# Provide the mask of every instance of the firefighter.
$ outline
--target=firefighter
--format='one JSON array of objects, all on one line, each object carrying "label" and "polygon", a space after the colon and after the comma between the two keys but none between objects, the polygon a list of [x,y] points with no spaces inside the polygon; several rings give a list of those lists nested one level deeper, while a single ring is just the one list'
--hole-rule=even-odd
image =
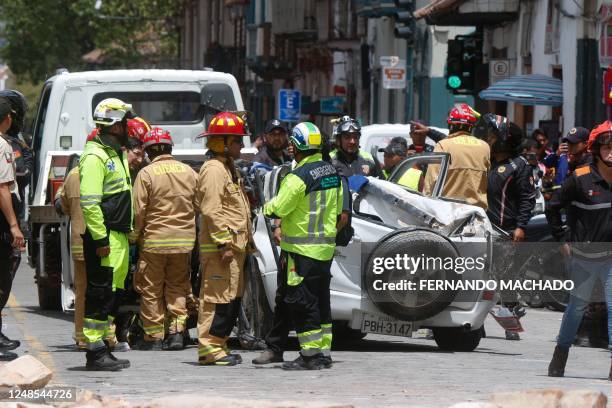
[{"label": "firefighter", "polygon": [[333,164],[341,176],[347,178],[355,174],[358,175],[378,177],[382,176],[381,170],[376,164],[371,154],[360,149],[359,142],[361,135],[361,127],[358,121],[350,117],[345,115],[335,124],[333,131],[333,136],[335,139],[336,149],[331,152],[330,155]]},{"label": "firefighter", "polygon": [[[134,201],[135,227],[130,239],[140,244],[138,267],[134,279],[136,291],[140,293],[140,317],[144,331],[144,341],[137,347],[141,350],[179,350],[184,348],[184,334],[187,315],[185,287],[189,285],[189,277],[190,255],[195,242],[195,193],[197,185],[197,175],[191,167],[174,159],[172,155],[173,142],[169,132],[156,126],[145,136],[143,146],[151,163],[139,172],[134,183],[133,195]],[[168,335],[164,342],[164,322],[168,319]]]},{"label": "firefighter", "polygon": [[[591,131],[588,141],[588,149],[592,154],[593,162],[578,168],[565,180],[561,188],[555,192],[546,205],[546,214],[554,237],[562,243],[561,250],[564,257],[569,259],[569,269],[570,277],[574,283],[574,288],[570,293],[570,299],[562,319],[553,356],[548,368],[548,377],[563,377],[570,347],[574,340],[595,285],[598,281],[603,286],[608,310],[608,336],[612,345],[612,298],[610,290],[612,283],[612,205],[612,122],[606,121]],[[563,228],[561,212],[565,207],[569,230],[567,236]],[[608,380],[612,381],[612,365],[609,372]]]},{"label": "firefighter", "polygon": [[[436,144],[433,152],[446,152],[450,154],[451,159],[446,179],[441,196],[463,200],[470,204],[478,206],[487,210],[487,175],[490,165],[490,148],[486,142],[470,135],[480,117],[479,113],[463,102],[455,106],[450,112],[447,120],[449,129],[449,136]],[[439,165],[429,165],[425,178],[424,193],[430,196],[439,174]]]},{"label": "firefighter", "polygon": [[98,135],[86,144],[79,162],[80,190],[80,201],[86,228],[83,237],[83,244],[87,281],[84,324],[83,332],[87,345],[87,360],[86,369],[91,370],[114,371],[129,367],[129,361],[115,358],[103,340],[109,332],[109,321],[115,313],[115,289],[123,288],[128,269],[128,234],[131,230],[133,221],[131,190],[131,181],[125,148],[128,142],[127,120],[133,117],[131,106],[118,99],[110,98],[101,101],[94,110],[93,119],[98,129]]},{"label": "firefighter", "polygon": [[228,112],[222,112],[213,117],[206,132],[200,136],[207,138],[208,159],[200,169],[196,197],[202,217],[202,226],[199,236],[200,252],[203,275],[200,296],[198,323],[199,346],[198,351],[199,363],[203,365],[234,366],[243,360],[236,354],[230,354],[226,344],[239,313],[244,289],[244,265],[247,253],[253,248],[251,230],[250,210],[242,179],[234,165],[234,160],[238,159],[243,145],[243,137],[247,135],[245,121],[238,116]]},{"label": "firefighter", "polygon": [[281,265],[286,271],[287,278],[284,299],[288,316],[294,323],[300,345],[300,355],[295,361],[283,363],[282,368],[287,370],[318,369],[331,366],[332,327],[330,301],[330,269],[335,247],[337,224],[342,212],[343,194],[341,179],[333,165],[324,161],[321,153],[322,143],[320,130],[310,122],[299,123],[293,130],[289,141],[293,144],[297,166],[283,180],[277,196],[264,206],[264,215],[282,219],[281,256]]}]

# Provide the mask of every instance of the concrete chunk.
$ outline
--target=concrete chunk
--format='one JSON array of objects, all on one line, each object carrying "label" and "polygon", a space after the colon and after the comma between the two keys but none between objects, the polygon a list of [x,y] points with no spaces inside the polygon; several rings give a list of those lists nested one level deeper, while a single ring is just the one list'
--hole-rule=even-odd
[{"label": "concrete chunk", "polygon": [[13,388],[17,387],[21,389],[37,389],[42,388],[48,384],[52,377],[52,372],[41,362],[34,357],[29,355],[25,355],[5,364],[0,367],[0,390]]}]

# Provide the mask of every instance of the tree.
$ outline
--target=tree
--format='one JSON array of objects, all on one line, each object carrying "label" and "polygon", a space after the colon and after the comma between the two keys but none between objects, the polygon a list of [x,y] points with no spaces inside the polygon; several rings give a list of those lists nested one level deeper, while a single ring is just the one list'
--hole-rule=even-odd
[{"label": "tree", "polygon": [[178,26],[184,10],[184,0],[133,0],[128,2],[121,0],[0,0],[0,11],[6,23],[4,35],[8,43],[0,52],[0,56],[5,60],[16,75],[26,75],[34,82],[43,80],[60,67],[65,67],[72,71],[85,68],[87,64],[82,58],[84,54],[96,49],[100,50],[101,56],[95,68],[114,68],[168,66],[176,66],[179,53],[179,35]]}]

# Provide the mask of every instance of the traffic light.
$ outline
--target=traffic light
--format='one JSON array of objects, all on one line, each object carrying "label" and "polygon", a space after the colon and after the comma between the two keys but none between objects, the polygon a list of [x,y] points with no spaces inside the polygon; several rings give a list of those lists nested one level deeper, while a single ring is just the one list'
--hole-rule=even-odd
[{"label": "traffic light", "polygon": [[482,39],[477,36],[458,36],[453,40],[448,40],[446,83],[447,88],[457,94],[473,94],[476,92],[475,87],[475,81],[476,69],[482,62]]},{"label": "traffic light", "polygon": [[414,4],[413,0],[394,0],[395,7],[399,10],[395,12],[395,24],[394,33],[395,37],[405,39],[410,43],[414,43],[415,31],[415,21],[412,14],[414,10]]}]

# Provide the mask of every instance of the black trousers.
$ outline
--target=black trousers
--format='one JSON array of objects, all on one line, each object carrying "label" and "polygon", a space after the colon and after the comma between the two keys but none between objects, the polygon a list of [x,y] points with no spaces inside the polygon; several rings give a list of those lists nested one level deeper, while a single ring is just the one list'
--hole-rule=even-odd
[{"label": "black trousers", "polygon": [[11,291],[13,280],[20,262],[21,256],[16,256],[11,245],[3,240],[0,243],[0,333],[2,329],[2,317],[1,313],[7,302]]},{"label": "black trousers", "polygon": [[111,316],[115,306],[115,295],[112,289],[113,281],[113,267],[101,266],[101,259],[96,253],[96,248],[92,236],[86,228],[83,238],[83,247],[86,271],[87,275],[87,287],[85,299],[85,317],[91,319],[102,321],[107,321],[110,313]]},{"label": "black trousers", "polygon": [[273,325],[265,340],[269,348],[278,353],[283,352],[286,348],[289,333],[294,327],[290,312],[285,302],[285,297],[287,293],[287,253],[282,251],[280,259],[281,269],[277,273],[277,288],[275,298],[275,303]]},{"label": "black trousers", "polygon": [[[294,253],[288,253],[284,255],[292,258],[296,273],[304,279],[298,285],[287,285],[284,302],[293,321],[298,334],[321,329],[321,324],[332,324],[331,314],[330,295],[331,268],[332,260],[322,261]],[[289,273],[290,260],[288,259],[286,271]]]}]

